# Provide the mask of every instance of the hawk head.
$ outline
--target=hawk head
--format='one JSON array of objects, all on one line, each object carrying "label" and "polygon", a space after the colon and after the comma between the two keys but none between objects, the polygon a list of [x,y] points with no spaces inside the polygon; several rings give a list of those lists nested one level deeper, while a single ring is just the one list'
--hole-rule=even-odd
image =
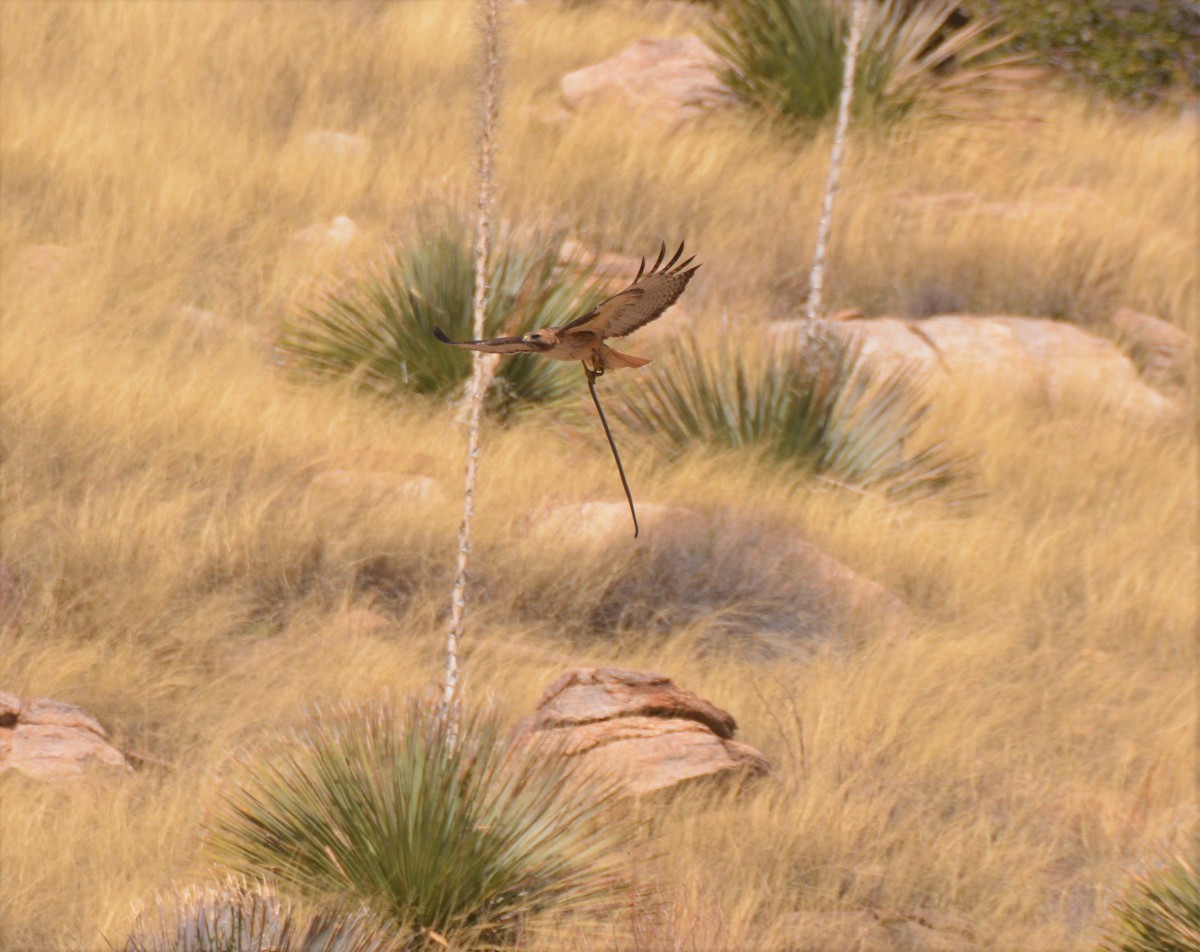
[{"label": "hawk head", "polygon": [[521,338],[522,342],[539,350],[548,350],[555,346],[559,341],[559,336],[556,330],[552,328],[542,328],[530,332],[526,334]]}]

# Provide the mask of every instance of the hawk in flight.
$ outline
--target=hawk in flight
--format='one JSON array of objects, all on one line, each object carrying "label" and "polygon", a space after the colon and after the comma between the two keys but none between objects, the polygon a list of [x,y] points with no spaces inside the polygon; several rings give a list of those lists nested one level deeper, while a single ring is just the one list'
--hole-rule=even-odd
[{"label": "hawk in flight", "polygon": [[651,360],[618,352],[604,344],[606,338],[626,336],[659,317],[680,297],[699,265],[689,268],[692,257],[676,265],[685,248],[683,242],[673,257],[664,265],[666,247],[664,242],[657,261],[647,272],[644,257],[637,275],[629,287],[599,304],[591,311],[560,327],[541,328],[522,335],[474,341],[453,341],[438,327],[434,327],[435,336],[443,343],[471,350],[500,354],[535,353],[561,360],[581,360],[590,379],[610,369],[645,366]]}]

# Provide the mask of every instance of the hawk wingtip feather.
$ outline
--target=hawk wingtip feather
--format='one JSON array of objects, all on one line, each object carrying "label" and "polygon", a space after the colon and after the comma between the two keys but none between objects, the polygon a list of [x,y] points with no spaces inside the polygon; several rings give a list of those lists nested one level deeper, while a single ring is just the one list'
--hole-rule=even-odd
[{"label": "hawk wingtip feather", "polygon": [[682,254],[684,249],[684,243],[682,240],[680,245],[674,256],[668,261],[663,270],[669,272]]}]

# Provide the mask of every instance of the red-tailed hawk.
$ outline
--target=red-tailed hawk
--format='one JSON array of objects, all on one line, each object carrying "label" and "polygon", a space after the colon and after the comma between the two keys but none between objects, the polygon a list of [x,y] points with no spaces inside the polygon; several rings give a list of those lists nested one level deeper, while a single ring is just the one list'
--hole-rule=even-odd
[{"label": "red-tailed hawk", "polygon": [[562,360],[579,360],[584,362],[590,376],[599,376],[607,370],[622,367],[641,367],[649,363],[649,359],[621,353],[604,344],[605,338],[625,336],[661,316],[682,294],[699,265],[689,268],[692,257],[676,265],[684,249],[682,242],[672,259],[663,265],[666,250],[665,241],[657,260],[648,272],[643,257],[637,276],[629,287],[601,303],[588,313],[560,327],[541,328],[523,335],[475,341],[453,342],[438,326],[434,328],[435,337],[443,343],[471,350],[502,354],[531,352]]}]

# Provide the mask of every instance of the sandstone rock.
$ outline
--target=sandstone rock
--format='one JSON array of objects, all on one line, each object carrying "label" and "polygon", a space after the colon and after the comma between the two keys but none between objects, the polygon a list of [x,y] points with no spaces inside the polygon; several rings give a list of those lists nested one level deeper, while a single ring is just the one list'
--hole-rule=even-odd
[{"label": "sandstone rock", "polygon": [[693,693],[679,688],[666,675],[610,668],[585,668],[572,670],[561,676],[547,688],[539,702],[533,725],[534,729],[578,725],[620,717],[674,717],[696,720],[721,738],[732,739],[737,725],[732,715]]},{"label": "sandstone rock", "polygon": [[[558,255],[558,264],[563,267],[585,269],[590,269],[595,277],[620,284],[620,290],[629,285],[637,274],[642,261],[641,257],[628,256],[615,253],[597,253],[577,240],[567,238],[560,247]],[[653,263],[654,255],[650,255],[648,265]]]},{"label": "sandstone rock", "polygon": [[385,616],[369,609],[352,609],[340,613],[334,620],[335,625],[347,633],[355,635],[375,635],[384,633],[394,628],[394,622]]},{"label": "sandstone rock", "polygon": [[326,253],[346,250],[359,235],[360,230],[353,220],[346,216],[339,216],[327,223],[317,223],[295,232],[292,237],[293,248],[297,251],[311,253]]},{"label": "sandstone rock", "polygon": [[673,787],[684,782],[713,777],[752,777],[769,771],[769,764],[757,750],[732,739],[737,724],[731,715],[701,697],[677,687],[669,678],[661,674],[605,668],[584,668],[565,672],[547,689],[524,728],[532,738],[559,746],[586,769],[620,782],[630,794],[639,795]]},{"label": "sandstone rock", "polygon": [[1134,357],[1143,368],[1147,376],[1156,383],[1167,384],[1179,381],[1194,363],[1196,354],[1195,341],[1187,332],[1159,318],[1122,307],[1111,317],[1111,323],[1121,339],[1129,345]]},{"label": "sandstone rock", "polygon": [[705,514],[686,508],[650,503],[637,504],[642,537],[635,544],[627,505],[623,502],[585,502],[542,511],[531,518],[533,537],[620,553],[622,570],[608,579],[602,597],[593,609],[593,624],[602,628],[656,622],[668,627],[732,611],[730,625],[753,636],[757,647],[773,652],[850,625],[865,625],[884,637],[905,637],[912,629],[911,611],[899,597],[781,526],[767,526],[727,514]]},{"label": "sandstone rock", "polygon": [[837,322],[863,319],[864,315],[863,310],[856,308],[842,308],[830,314],[827,319],[832,322]]},{"label": "sandstone rock", "polygon": [[967,191],[942,193],[920,193],[910,189],[903,189],[893,192],[890,197],[893,204],[901,210],[913,213],[934,213],[946,210],[971,207],[979,204],[979,196],[974,192]]},{"label": "sandstone rock", "polygon": [[71,249],[61,245],[50,243],[42,243],[20,247],[14,250],[0,268],[6,281],[12,280],[19,284],[39,285],[49,282],[58,277],[75,254]]},{"label": "sandstone rock", "polygon": [[683,119],[695,117],[707,109],[732,102],[734,97],[717,76],[724,62],[696,36],[687,36],[665,39],[639,39],[620,53],[604,61],[568,74],[561,81],[563,97],[569,107],[578,111],[593,101],[615,96],[633,109],[658,119]]},{"label": "sandstone rock", "polygon": [[893,206],[902,212],[914,215],[937,215],[949,213],[965,212],[989,218],[1022,220],[1048,216],[1059,218],[1084,215],[1089,212],[1109,212],[1109,207],[1101,195],[1089,189],[1061,187],[1039,190],[1031,195],[1009,200],[984,201],[978,193],[967,191],[936,193],[922,193],[909,189],[895,191],[890,195]]},{"label": "sandstone rock", "polygon": [[[582,542],[610,542],[627,536],[632,540],[632,524],[628,506],[625,502],[587,502],[576,504],[559,506],[539,511],[533,519],[533,533],[539,537],[570,536]],[[691,510],[652,503],[643,503],[636,506],[640,525],[644,531],[663,520],[671,518],[691,518],[696,515]]]},{"label": "sandstone rock", "polygon": [[585,245],[575,239],[567,238],[560,246],[557,259],[560,266],[586,268],[595,263],[596,253]]},{"label": "sandstone rock", "polygon": [[[914,320],[886,317],[836,323],[824,322],[824,329],[842,340],[859,342],[865,359],[889,369],[907,364],[934,376],[1002,378],[1006,386],[1038,391],[1054,403],[1073,393],[1100,398],[1106,406],[1150,419],[1175,413],[1174,404],[1141,381],[1133,364],[1116,346],[1069,323],[1040,318],[997,316],[946,315]],[[766,333],[777,342],[803,334],[804,321],[773,322]]]},{"label": "sandstone rock", "polygon": [[314,488],[376,498],[387,496],[400,500],[429,503],[445,499],[445,493],[438,481],[429,476],[343,469],[331,469],[316,475],[310,483]]},{"label": "sandstone rock", "polygon": [[366,160],[370,146],[369,140],[364,135],[328,130],[316,130],[307,134],[302,141],[306,152],[318,158],[352,162]]},{"label": "sandstone rock", "polygon": [[36,779],[71,780],[82,778],[89,769],[97,767],[127,771],[131,769],[122,753],[107,742],[107,733],[97,720],[82,708],[46,698],[24,700],[9,692],[0,692],[0,772],[16,770]]}]

